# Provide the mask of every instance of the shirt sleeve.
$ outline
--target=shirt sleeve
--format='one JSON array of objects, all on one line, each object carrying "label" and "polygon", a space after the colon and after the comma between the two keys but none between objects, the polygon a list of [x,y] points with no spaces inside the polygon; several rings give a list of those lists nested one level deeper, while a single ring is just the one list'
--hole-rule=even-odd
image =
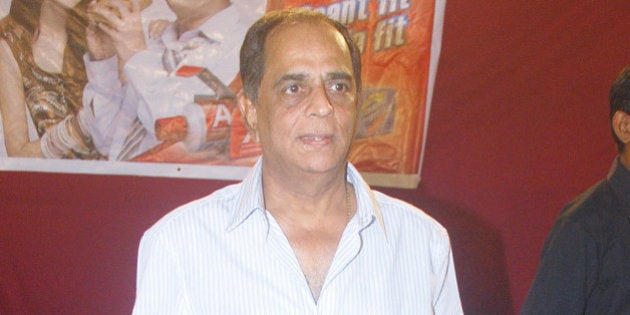
[{"label": "shirt sleeve", "polygon": [[595,242],[576,222],[559,221],[555,225],[547,239],[543,250],[538,270],[520,314],[580,314],[584,312],[586,297],[592,285],[589,279],[593,279],[592,272],[596,257]]},{"label": "shirt sleeve", "polygon": [[192,313],[185,297],[182,280],[181,267],[166,240],[160,238],[155,234],[145,234],[140,242],[138,258],[136,292],[136,298],[132,314],[187,314]]},{"label": "shirt sleeve", "polygon": [[463,314],[458,288],[450,242],[445,229],[442,235],[438,236],[439,241],[436,247],[436,251],[433,255],[434,259],[434,267],[436,279],[436,292],[434,300],[434,306],[435,314]]},{"label": "shirt sleeve", "polygon": [[122,85],[118,75],[117,60],[115,57],[100,61],[91,61],[86,53],[84,59],[88,80],[83,92],[83,102],[85,114],[89,116],[89,130],[97,150],[104,155],[108,155],[111,144],[116,127],[117,118],[121,114],[123,95]]}]

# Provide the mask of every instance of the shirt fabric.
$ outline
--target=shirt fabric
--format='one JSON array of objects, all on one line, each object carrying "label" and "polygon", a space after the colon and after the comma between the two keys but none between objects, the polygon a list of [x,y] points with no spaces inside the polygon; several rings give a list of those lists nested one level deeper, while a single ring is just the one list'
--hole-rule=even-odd
[{"label": "shirt fabric", "polygon": [[569,203],[561,212],[545,243],[538,271],[520,314],[630,314],[630,172],[616,159],[607,178],[594,186]]},{"label": "shirt fabric", "polygon": [[208,85],[195,76],[189,77],[179,76],[174,73],[182,66],[194,66],[204,68],[211,72],[226,85],[236,78],[238,71],[240,46],[251,21],[243,16],[234,4],[208,19],[200,28],[188,31],[177,37],[175,25],[169,26],[159,38],[150,38],[146,34],[147,49],[134,55],[123,67],[125,82],[120,81],[116,57],[98,61],[91,61],[88,56],[84,57],[89,81],[85,89],[83,102],[91,110],[94,120],[91,131],[96,145],[100,152],[115,160],[123,149],[124,140],[133,128],[134,121],[139,120],[146,131],[141,143],[132,155],[136,155],[153,147],[159,143],[155,136],[154,126],[157,119],[181,115],[186,105],[194,103],[195,95],[214,95],[215,93]]},{"label": "shirt fabric", "polygon": [[204,198],[194,201],[171,212],[146,231],[140,243],[138,264],[136,301],[133,314],[462,314],[449,239],[446,230],[437,222],[418,208],[370,189],[353,166],[349,164],[347,180],[356,188],[357,211],[344,230],[320,294],[319,300],[315,302],[297,259],[286,237],[270,212],[265,211],[262,190],[261,159],[243,182],[226,187]]}]

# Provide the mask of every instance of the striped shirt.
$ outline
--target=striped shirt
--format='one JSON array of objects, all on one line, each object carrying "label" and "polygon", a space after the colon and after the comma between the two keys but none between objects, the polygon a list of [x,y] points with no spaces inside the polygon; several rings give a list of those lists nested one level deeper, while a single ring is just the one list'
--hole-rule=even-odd
[{"label": "striped shirt", "polygon": [[172,211],[145,232],[139,246],[136,299],[133,314],[458,314],[462,313],[449,239],[446,230],[428,215],[412,205],[371,190],[352,165],[348,165],[348,181],[355,186],[358,210],[344,230],[317,303],[313,297],[295,254],[280,227],[269,212],[264,210],[262,187],[261,164],[260,159],[248,177],[241,182],[224,188]]}]

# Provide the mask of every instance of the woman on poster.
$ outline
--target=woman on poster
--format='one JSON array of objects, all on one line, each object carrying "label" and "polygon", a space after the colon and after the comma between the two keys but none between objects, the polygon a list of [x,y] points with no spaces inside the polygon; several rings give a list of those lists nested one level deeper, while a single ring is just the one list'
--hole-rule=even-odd
[{"label": "woman on poster", "polygon": [[81,97],[83,87],[87,81],[82,59],[85,49],[85,9],[89,0],[13,0],[9,13],[0,24],[0,73],[4,81],[0,88],[0,108],[7,157],[32,157],[98,159],[102,157],[94,148],[89,133],[85,132],[87,123],[81,114]]}]

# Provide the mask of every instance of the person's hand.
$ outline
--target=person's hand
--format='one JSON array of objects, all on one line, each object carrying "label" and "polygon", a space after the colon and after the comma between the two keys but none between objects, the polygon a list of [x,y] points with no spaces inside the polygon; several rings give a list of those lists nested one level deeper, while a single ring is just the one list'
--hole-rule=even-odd
[{"label": "person's hand", "polygon": [[123,65],[135,54],[146,49],[146,44],[142,27],[139,0],[131,0],[131,7],[122,0],[99,0],[90,6],[90,11],[93,16],[99,30],[109,37],[119,59],[119,63]]},{"label": "person's hand", "polygon": [[92,10],[97,5],[95,0],[88,6],[88,26],[86,30],[87,44],[88,52],[91,60],[96,61],[107,59],[112,57],[116,54],[116,50],[114,46],[111,37],[98,28],[98,21]]}]

